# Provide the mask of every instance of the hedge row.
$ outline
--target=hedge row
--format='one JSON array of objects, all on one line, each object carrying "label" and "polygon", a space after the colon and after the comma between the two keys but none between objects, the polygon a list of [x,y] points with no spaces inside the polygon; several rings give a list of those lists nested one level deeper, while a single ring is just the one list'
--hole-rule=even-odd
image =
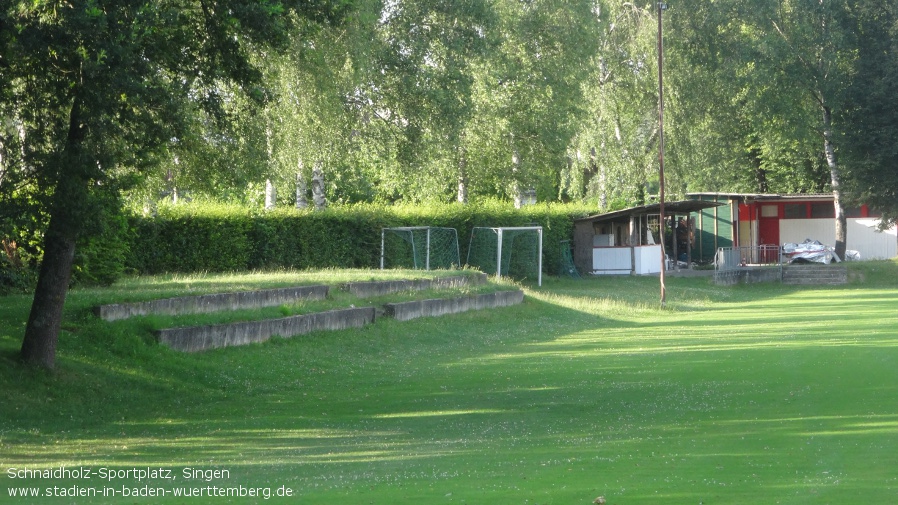
[{"label": "hedge row", "polygon": [[452,204],[416,206],[394,206],[369,204],[331,208],[319,212],[288,209],[261,211],[244,208],[193,204],[163,207],[153,217],[135,216],[130,217],[130,255],[125,266],[132,272],[146,274],[169,272],[232,271],[281,268],[307,269],[318,268],[373,268],[379,265],[381,228],[417,225],[457,228],[463,262],[472,228],[480,226],[503,227],[541,225],[544,231],[544,272],[556,273],[560,258],[560,241],[572,239],[573,220],[587,214],[587,208],[580,205],[537,205],[518,210],[505,204],[491,203],[481,205]]}]

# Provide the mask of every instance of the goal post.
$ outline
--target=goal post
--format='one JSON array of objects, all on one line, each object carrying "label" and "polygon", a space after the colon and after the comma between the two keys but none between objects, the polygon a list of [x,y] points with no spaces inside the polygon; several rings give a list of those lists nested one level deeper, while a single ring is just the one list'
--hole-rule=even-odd
[{"label": "goal post", "polygon": [[477,268],[486,273],[500,277],[504,276],[537,278],[538,285],[541,286],[542,271],[543,231],[542,226],[528,226],[524,227],[476,227],[472,229],[467,260],[467,265]]},{"label": "goal post", "polygon": [[453,228],[419,226],[415,227],[399,227],[383,228],[381,235],[381,245],[380,268],[406,268],[427,270],[456,268],[461,266],[457,230]]}]

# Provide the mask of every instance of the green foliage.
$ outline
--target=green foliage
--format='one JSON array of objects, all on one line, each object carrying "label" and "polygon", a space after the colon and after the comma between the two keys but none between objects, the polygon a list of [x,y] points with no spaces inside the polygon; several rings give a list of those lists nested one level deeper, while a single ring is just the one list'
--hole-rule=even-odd
[{"label": "green foliage", "polygon": [[[245,203],[258,198],[256,190],[267,178],[275,184],[282,203],[293,198],[297,177],[307,180],[314,165],[322,164],[328,200],[334,203],[383,202],[446,202],[458,199],[460,184],[472,198],[511,198],[519,188],[535,188],[540,201],[565,201],[582,196],[562,194],[559,172],[566,164],[566,149],[576,131],[583,97],[581,83],[587,79],[590,59],[599,43],[594,1],[523,4],[513,1],[357,0],[350,15],[338,26],[297,25],[289,51],[257,53],[252,60],[263,70],[268,101],[261,113],[250,112],[251,100],[224,86],[222,108],[232,120],[232,130],[220,135],[217,122],[197,107],[192,109],[192,128],[177,138],[159,171],[145,182],[155,191],[175,185],[222,201]],[[513,152],[519,152],[521,164],[513,171],[511,161]]]},{"label": "green foliage", "polygon": [[559,264],[558,247],[550,246],[571,238],[574,218],[585,216],[589,209],[578,205],[535,205],[516,210],[505,204],[496,202],[479,205],[443,204],[421,205],[398,205],[360,204],[352,206],[334,206],[319,212],[282,209],[269,212],[251,211],[244,207],[201,204],[161,206],[156,217],[132,216],[130,220],[134,235],[127,267],[138,273],[221,271],[290,268],[306,269],[331,267],[348,268],[375,267],[379,264],[382,227],[427,226],[454,228],[458,231],[462,257],[466,256],[468,239],[474,226],[544,226],[544,267]]},{"label": "green foliage", "polygon": [[34,215],[22,214],[14,215],[19,205],[12,205],[6,208],[0,207],[0,294],[11,292],[20,292],[34,289],[37,276],[37,267],[42,251],[40,244],[40,224]]},{"label": "green foliage", "polygon": [[109,216],[101,231],[84,237],[76,249],[72,280],[73,284],[109,286],[121,277],[125,272],[125,263],[129,255],[129,249],[131,245],[129,224],[125,215],[118,214]]},{"label": "green foliage", "polygon": [[[894,115],[889,97],[894,95],[894,30],[896,15],[893,5],[877,1],[841,2],[763,1],[728,0],[715,2],[684,0],[669,11],[669,76],[682,108],[674,113],[675,141],[686,143],[690,150],[680,150],[693,168],[688,171],[686,181],[691,190],[791,193],[833,191],[839,189],[832,178],[832,167],[855,203],[872,202],[879,195],[894,202],[892,166]],[[836,148],[831,168],[824,155],[824,132],[832,129],[830,140]],[[826,124],[824,110],[832,113],[832,124]]]},{"label": "green foliage", "polygon": [[898,105],[894,99],[898,94],[898,6],[891,3],[871,3],[858,5],[853,12],[861,28],[859,51],[855,70],[857,77],[848,91],[850,106],[845,118],[856,127],[845,130],[845,143],[852,147],[843,154],[849,169],[848,185],[855,204],[868,203],[883,213],[884,224],[898,223],[898,125]]},{"label": "green foliage", "polygon": [[4,255],[0,257],[0,295],[6,295],[12,293],[20,293],[29,291],[34,289],[37,277],[37,271],[32,267],[15,263],[11,261]]},{"label": "green foliage", "polygon": [[202,212],[194,212],[193,208],[186,206],[160,206],[156,218],[131,217],[131,227],[135,230],[128,267],[139,273],[219,271],[228,271],[246,268],[250,256],[249,239],[250,220],[245,210],[235,207],[205,205]]},{"label": "green foliage", "polygon": [[[637,5],[627,2],[606,4],[598,13],[598,25],[601,30],[600,49],[589,57],[590,76],[581,83],[588,113],[578,115],[579,129],[570,147],[570,163],[564,174],[566,192],[573,197],[585,196],[598,199],[603,210],[609,209],[611,201],[624,199],[628,205],[643,203],[646,189],[650,183],[658,184],[658,69],[656,4]],[[677,142],[669,142],[668,156],[675,154],[678,147]],[[676,170],[671,170],[668,179],[675,179]]]}]

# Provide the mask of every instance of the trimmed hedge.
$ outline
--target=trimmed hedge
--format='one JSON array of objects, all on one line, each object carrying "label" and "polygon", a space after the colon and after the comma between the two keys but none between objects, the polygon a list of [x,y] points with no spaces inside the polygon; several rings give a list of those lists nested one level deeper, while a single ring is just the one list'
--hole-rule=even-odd
[{"label": "trimmed hedge", "polygon": [[325,268],[374,268],[379,265],[381,229],[386,227],[415,226],[451,227],[458,230],[462,262],[465,258],[472,228],[480,226],[503,227],[540,225],[544,230],[544,271],[555,274],[560,258],[559,241],[572,239],[574,219],[588,214],[589,209],[583,205],[563,204],[536,205],[517,210],[502,202],[485,204],[395,205],[362,204],[319,211],[288,209],[265,211],[229,206],[194,204],[160,207],[157,215],[152,217],[134,216],[130,217],[132,233],[127,269],[142,274],[173,272],[230,271],[285,268],[302,269]]}]

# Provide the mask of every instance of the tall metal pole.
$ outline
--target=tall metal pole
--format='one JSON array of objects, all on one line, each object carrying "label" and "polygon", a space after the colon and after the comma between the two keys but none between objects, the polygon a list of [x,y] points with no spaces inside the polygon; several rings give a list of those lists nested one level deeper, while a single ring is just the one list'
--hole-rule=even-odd
[{"label": "tall metal pole", "polygon": [[665,189],[664,166],[664,119],[663,70],[663,51],[662,12],[666,9],[667,5],[662,2],[658,2],[658,35],[657,39],[658,47],[658,74],[659,96],[659,195],[660,202],[659,215],[659,225],[661,245],[660,296],[660,303],[663,309],[666,305],[666,296],[665,279],[666,261],[665,234],[664,230],[665,220]]},{"label": "tall metal pole", "polygon": [[542,262],[543,240],[543,230],[541,226],[538,230],[538,247],[539,245],[538,254],[538,286],[542,287],[541,286],[542,272]]},{"label": "tall metal pole", "polygon": [[425,270],[430,271],[430,266],[431,236],[431,228],[427,226],[426,243],[426,261]]},{"label": "tall metal pole", "polygon": [[501,273],[502,250],[503,236],[503,232],[502,228],[498,228],[498,233],[497,256],[497,268],[496,272],[497,278],[500,278],[502,274]]}]

